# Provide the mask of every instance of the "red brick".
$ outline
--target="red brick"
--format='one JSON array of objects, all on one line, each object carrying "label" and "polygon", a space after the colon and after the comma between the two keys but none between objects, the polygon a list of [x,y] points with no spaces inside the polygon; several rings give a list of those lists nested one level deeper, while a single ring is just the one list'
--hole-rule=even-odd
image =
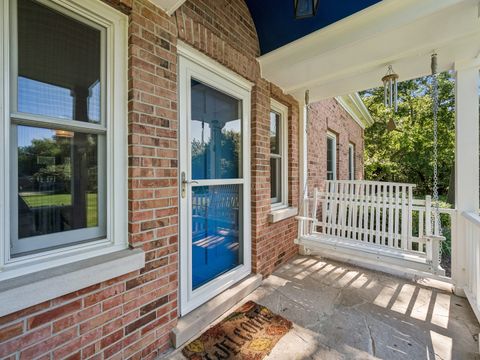
[{"label": "red brick", "polygon": [[0,317],[0,326],[21,318],[25,316],[27,316],[39,311],[46,309],[50,306],[50,301],[47,301],[28,308],[2,317]]},{"label": "red brick", "polygon": [[87,307],[92,305],[96,303],[119,294],[124,291],[125,287],[124,288],[124,284],[117,284],[119,285],[112,286],[106,289],[100,291],[88,296],[84,299],[84,306]]},{"label": "red brick", "polygon": [[23,333],[23,322],[19,322],[0,329],[0,343],[6,341]]},{"label": "red brick", "polygon": [[28,328],[31,329],[47,323],[80,309],[82,304],[82,300],[77,300],[72,302],[34,316],[28,319]]},{"label": "red brick", "polygon": [[95,344],[93,344],[88,346],[87,346],[81,350],[81,358],[84,359],[90,358],[94,353],[95,355],[96,350],[95,348]]},{"label": "red brick", "polygon": [[121,342],[117,342],[104,350],[103,354],[105,358],[109,359],[115,354],[122,350],[123,346],[123,343]]},{"label": "red brick", "polygon": [[102,308],[100,304],[96,305],[80,311],[71,315],[56,321],[53,324],[53,332],[55,333],[63,330],[69,327],[77,324],[85,320],[93,317],[101,312]]},{"label": "red brick", "polygon": [[13,339],[7,342],[0,343],[0,358],[4,357],[20,349],[25,348],[40,341],[47,339],[51,335],[51,331],[50,326],[45,326],[47,327],[40,328],[25,334],[19,338]]},{"label": "red brick", "polygon": [[110,321],[122,315],[122,309],[121,307],[117,307],[96,317],[86,321],[81,324],[80,325],[80,333],[82,334],[102,325],[109,321]]},{"label": "red brick", "polygon": [[127,358],[129,357],[138,351],[147,346],[155,340],[155,336],[154,333],[151,333],[146,336],[140,338],[140,340],[124,350],[124,357]]},{"label": "red brick", "polygon": [[78,351],[81,347],[81,338],[77,337],[77,338],[61,347],[53,352],[53,359],[65,359],[67,358],[78,359],[82,356],[80,356],[80,352]]},{"label": "red brick", "polygon": [[156,317],[156,313],[153,312],[147,315],[146,315],[131,323],[125,327],[125,334],[127,335],[133,332],[139,328],[154,320]]},{"label": "red brick", "polygon": [[124,336],[124,332],[123,329],[121,329],[105,337],[101,340],[101,348],[103,349],[109,346],[118,341]]},{"label": "red brick", "polygon": [[44,354],[57,347],[73,339],[77,334],[77,329],[74,328],[58,334],[47,339],[33,346],[28,348],[20,353],[20,359],[32,359],[40,355]]}]

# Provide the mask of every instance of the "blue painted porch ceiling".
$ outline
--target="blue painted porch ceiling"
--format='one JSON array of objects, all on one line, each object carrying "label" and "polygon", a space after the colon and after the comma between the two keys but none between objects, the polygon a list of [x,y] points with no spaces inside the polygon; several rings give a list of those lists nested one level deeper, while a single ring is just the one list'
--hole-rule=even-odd
[{"label": "blue painted porch ceiling", "polygon": [[319,4],[318,11],[315,17],[311,18],[296,20],[294,16],[294,0],[246,0],[247,5],[252,15],[257,30],[262,55],[267,53],[320,29],[349,16],[381,1],[382,0],[319,0]]}]

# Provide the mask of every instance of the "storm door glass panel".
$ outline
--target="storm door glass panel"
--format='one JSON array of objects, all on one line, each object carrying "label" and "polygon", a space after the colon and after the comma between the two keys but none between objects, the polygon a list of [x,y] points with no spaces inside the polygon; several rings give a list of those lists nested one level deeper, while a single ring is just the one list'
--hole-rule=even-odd
[{"label": "storm door glass panel", "polygon": [[[242,255],[243,242],[241,229],[243,229],[242,214],[242,183],[232,184],[232,182],[242,182],[241,162],[242,158],[242,126],[241,101],[200,82],[192,79],[191,84],[191,120],[190,124],[191,164],[191,172],[193,181],[191,193],[192,219],[192,289],[194,290],[242,264],[243,254]],[[210,182],[206,186],[203,182]]]},{"label": "storm door glass panel", "polygon": [[241,214],[242,185],[198,186],[192,188],[192,287],[195,289],[224,273],[235,268],[241,264],[242,236],[241,231],[242,227]]},{"label": "storm door glass panel", "polygon": [[18,91],[17,108],[18,112],[69,120],[75,120],[85,122],[99,123],[101,119],[100,91],[101,77],[101,34],[99,30],[31,0],[18,0],[18,72],[17,85]]},{"label": "storm door glass panel", "polygon": [[192,110],[191,135],[192,179],[232,179],[241,177],[241,164],[242,138],[241,101],[214,89],[202,83],[191,79],[191,96]]}]

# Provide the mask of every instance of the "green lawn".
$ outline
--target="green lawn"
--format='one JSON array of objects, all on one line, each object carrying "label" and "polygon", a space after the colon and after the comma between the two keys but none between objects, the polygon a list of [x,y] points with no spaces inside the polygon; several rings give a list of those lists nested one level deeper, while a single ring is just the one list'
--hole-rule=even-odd
[{"label": "green lawn", "polygon": [[[71,194],[62,194],[44,195],[40,194],[38,195],[20,195],[30,208],[45,206],[67,206],[71,205],[72,197],[71,199]],[[87,227],[92,227],[97,225],[98,221],[98,211],[97,194],[91,193],[87,195]]]}]

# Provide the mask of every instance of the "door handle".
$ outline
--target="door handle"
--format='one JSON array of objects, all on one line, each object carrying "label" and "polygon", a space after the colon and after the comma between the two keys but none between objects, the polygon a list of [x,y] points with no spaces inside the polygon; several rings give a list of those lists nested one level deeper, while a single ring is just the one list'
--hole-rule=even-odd
[{"label": "door handle", "polygon": [[186,179],[186,175],[185,172],[182,172],[181,175],[181,181],[182,185],[181,192],[181,197],[184,198],[185,198],[186,194],[186,189],[187,185],[192,184],[198,184],[198,181],[192,180],[190,180],[190,181]]}]

